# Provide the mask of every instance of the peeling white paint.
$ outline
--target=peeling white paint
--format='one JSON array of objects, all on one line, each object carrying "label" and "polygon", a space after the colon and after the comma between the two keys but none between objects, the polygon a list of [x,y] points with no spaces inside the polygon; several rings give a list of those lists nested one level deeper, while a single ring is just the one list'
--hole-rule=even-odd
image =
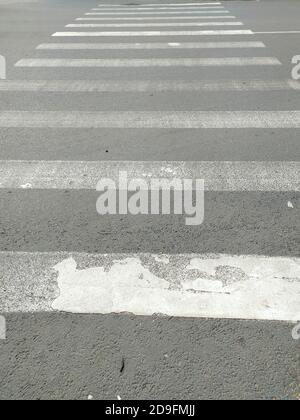
[{"label": "peeling white paint", "polygon": [[199,161],[195,162],[173,161],[164,162],[158,161],[145,162],[141,161],[39,161],[13,160],[0,160],[0,188],[13,189],[23,188],[42,189],[49,189],[94,190],[100,178],[108,178],[118,182],[122,173],[127,173],[129,179],[135,179],[144,178],[149,184],[152,178],[166,178],[170,181],[174,178],[189,179],[205,179],[205,191],[285,191],[300,192],[300,162],[282,161],[266,162],[222,161]]},{"label": "peeling white paint", "polygon": [[155,256],[155,261],[159,263],[168,264],[170,263],[170,259],[168,257],[161,255],[163,256]]},{"label": "peeling white paint", "polygon": [[31,183],[27,183],[22,185],[19,187],[22,189],[32,189],[32,184]]},{"label": "peeling white paint", "polygon": [[[138,315],[164,314],[169,316],[250,319],[296,321],[300,320],[300,259],[291,258],[248,256],[231,256],[227,255],[209,256],[202,255],[195,258],[190,257],[187,264],[180,263],[177,267],[176,278],[166,280],[161,274],[152,272],[153,269],[138,256],[113,261],[109,268],[103,266],[79,270],[73,257],[64,260],[53,268],[58,272],[58,285],[61,294],[52,304],[53,310],[77,313],[99,313],[103,314],[129,312]],[[184,260],[186,256],[175,256]],[[168,259],[171,265],[172,258],[170,255]],[[157,261],[158,256],[152,256]]]}]

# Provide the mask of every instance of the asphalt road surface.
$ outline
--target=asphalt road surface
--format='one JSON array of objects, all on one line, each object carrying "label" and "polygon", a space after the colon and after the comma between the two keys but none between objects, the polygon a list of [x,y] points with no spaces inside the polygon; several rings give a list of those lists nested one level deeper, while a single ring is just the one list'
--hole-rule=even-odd
[{"label": "asphalt road surface", "polygon": [[[300,54],[300,2],[296,0],[226,1],[162,1],[30,0],[0,0],[0,117],[0,399],[285,399],[300,400],[300,344],[296,326],[300,318],[300,236],[299,232],[300,180],[300,69],[296,68]],[[116,194],[122,192],[118,177],[126,172],[129,180],[143,179],[148,185],[152,179],[204,179],[204,210],[203,224],[187,225],[187,214],[97,214],[96,205],[99,195],[95,185],[105,177],[116,183]]]}]

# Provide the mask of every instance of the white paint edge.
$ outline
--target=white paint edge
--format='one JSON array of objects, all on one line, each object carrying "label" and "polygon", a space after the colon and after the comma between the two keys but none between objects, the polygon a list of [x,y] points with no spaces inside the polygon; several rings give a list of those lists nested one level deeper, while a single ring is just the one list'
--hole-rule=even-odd
[{"label": "white paint edge", "polygon": [[169,162],[114,161],[110,162],[104,161],[9,161],[1,160],[0,165],[0,189],[20,189],[95,190],[100,179],[108,178],[118,182],[121,173],[125,171],[130,179],[143,179],[150,182],[154,178],[172,179],[176,178],[185,179],[204,179],[206,191],[295,191],[300,192],[300,162],[244,162],[240,161],[226,162],[211,161],[187,162]]},{"label": "white paint edge", "polygon": [[117,254],[99,255],[72,253],[0,253],[0,259],[2,270],[2,283],[4,287],[0,304],[0,312],[49,312],[54,311],[74,313],[91,313],[95,314],[128,313],[145,316],[160,314],[179,317],[240,319],[297,322],[300,318],[300,259],[285,257],[243,256],[219,254],[215,255],[190,255],[186,254],[172,255],[134,254],[121,255]]}]

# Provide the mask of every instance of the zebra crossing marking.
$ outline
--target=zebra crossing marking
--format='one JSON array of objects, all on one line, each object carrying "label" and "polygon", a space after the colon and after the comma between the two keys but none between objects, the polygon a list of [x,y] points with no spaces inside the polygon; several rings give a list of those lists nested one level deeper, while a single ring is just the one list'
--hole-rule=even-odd
[{"label": "zebra crossing marking", "polygon": [[[194,254],[161,255],[155,254],[90,254],[71,252],[26,253],[22,252],[0,252],[0,261],[3,278],[10,279],[5,285],[0,306],[0,312],[60,312],[106,314],[113,313],[131,313],[137,315],[151,316],[158,313],[170,316],[202,318],[218,318],[299,322],[300,258],[218,254],[214,255]],[[30,284],[30,293],[24,293]],[[32,273],[36,273],[32,282]]]},{"label": "zebra crossing marking", "polygon": [[230,12],[226,10],[221,10],[217,9],[219,10],[208,10],[188,11],[184,11],[154,12],[110,12],[112,13],[104,12],[89,12],[84,15],[93,15],[114,16],[118,15],[122,16],[126,15],[128,16],[132,16],[139,15],[137,16],[150,15],[176,15],[180,16],[189,14],[195,16],[199,14],[229,14]]},{"label": "zebra crossing marking", "polygon": [[129,59],[29,59],[22,59],[14,65],[17,67],[72,67],[88,67],[121,68],[157,67],[213,67],[236,66],[280,66],[281,62],[276,57],[228,57],[224,58],[173,58]]},{"label": "zebra crossing marking", "polygon": [[86,93],[101,92],[115,93],[120,92],[135,92],[137,93],[150,92],[228,92],[232,91],[237,92],[246,92],[250,91],[263,92],[269,92],[289,90],[300,90],[300,82],[289,80],[235,80],[213,81],[206,80],[200,81],[196,80],[192,81],[177,80],[155,81],[148,80],[130,81],[126,80],[118,81],[108,80],[104,81],[90,80],[7,80],[5,81],[0,81],[0,91],[5,92],[66,92],[82,92]]},{"label": "zebra crossing marking", "polygon": [[41,44],[35,49],[40,50],[105,50],[144,49],[237,49],[266,48],[265,44],[261,42],[256,42],[246,41],[244,42],[165,42],[131,43],[51,43]]},{"label": "zebra crossing marking", "polygon": [[236,19],[236,16],[223,14],[219,15],[216,14],[211,16],[211,15],[205,16],[207,15],[187,16],[167,16],[169,17],[164,16],[162,17],[156,16],[148,17],[150,16],[134,17],[83,17],[74,19],[78,21],[84,20],[107,21],[146,21],[151,20],[155,21],[160,20],[167,20],[165,21],[174,20],[197,20],[201,19],[205,20],[210,19]]},{"label": "zebra crossing marking", "polygon": [[229,22],[178,22],[156,23],[158,22],[152,23],[112,23],[108,24],[98,23],[93,23],[69,24],[64,27],[69,28],[113,28],[142,27],[198,27],[221,26],[244,26],[243,22]]},{"label": "zebra crossing marking", "polygon": [[255,128],[259,129],[278,128],[300,128],[300,111],[233,111],[215,112],[211,111],[203,112],[189,112],[181,111],[175,112],[155,111],[151,112],[137,111],[109,112],[50,111],[44,112],[17,111],[0,111],[0,127],[5,128],[74,128],[151,128],[169,129],[171,128],[200,129],[222,129]]},{"label": "zebra crossing marking", "polygon": [[300,162],[245,162],[241,161],[225,162],[219,161],[199,162],[175,162],[167,161],[163,162],[121,161],[37,161],[1,160],[0,165],[0,189],[21,189],[25,188],[32,189],[89,189],[94,190],[100,178],[106,178],[118,180],[120,173],[127,173],[129,178],[151,180],[152,178],[165,179],[179,178],[184,179],[205,179],[205,191],[300,191]]}]

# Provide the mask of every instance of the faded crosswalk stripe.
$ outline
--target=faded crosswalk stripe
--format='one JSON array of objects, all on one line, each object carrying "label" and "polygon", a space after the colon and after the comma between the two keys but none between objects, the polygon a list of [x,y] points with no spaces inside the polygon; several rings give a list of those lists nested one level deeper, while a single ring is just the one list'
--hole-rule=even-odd
[{"label": "faded crosswalk stripe", "polygon": [[169,21],[186,20],[197,20],[202,19],[200,20],[219,19],[235,19],[236,17],[232,15],[223,14],[219,15],[215,14],[216,15],[207,15],[187,16],[153,16],[131,17],[98,17],[100,16],[94,17],[86,17],[76,18],[76,21],[127,21],[125,22],[134,21],[150,21],[148,20],[154,21],[163,20],[167,22]]},{"label": "faded crosswalk stripe", "polygon": [[197,91],[210,92],[235,91],[236,92],[259,91],[257,92],[267,91],[300,90],[300,83],[292,80],[247,80],[201,81],[196,80],[188,82],[183,80],[165,81],[127,81],[125,80],[119,81],[65,80],[8,80],[4,81],[0,81],[0,91],[7,92],[14,91],[55,92],[83,92],[87,93],[100,92],[189,92]]},{"label": "faded crosswalk stripe", "polygon": [[24,59],[19,61],[15,66],[18,67],[172,67],[176,66],[183,67],[202,67],[217,66],[221,67],[228,66],[280,66],[281,62],[276,57],[228,57],[224,58],[181,58],[159,59],[29,59]]},{"label": "faded crosswalk stripe", "polygon": [[237,49],[266,48],[265,44],[261,42],[244,42],[239,42],[162,42],[140,43],[53,43],[41,44],[36,48],[39,50],[107,50],[142,49],[232,49]]},{"label": "faded crosswalk stripe", "polygon": [[216,129],[233,128],[231,129],[244,128],[300,128],[300,111],[255,111],[215,112],[211,111],[205,112],[163,112],[159,111],[153,112],[132,111],[116,112],[81,112],[75,111],[71,112],[63,111],[34,112],[26,111],[2,111],[0,114],[0,127],[7,127],[74,128],[158,128],[164,129],[177,128],[189,128]]},{"label": "faded crosswalk stripe", "polygon": [[121,31],[87,32],[57,32],[52,35],[54,37],[120,37],[145,36],[149,37],[164,36],[216,36],[225,35],[229,36],[234,35],[253,35],[253,32],[250,30],[207,30],[199,31],[193,30],[195,31]]},{"label": "faded crosswalk stripe", "polygon": [[[186,6],[185,8],[181,7],[144,7],[142,8],[138,7],[134,7],[130,8],[130,10],[131,11],[146,11],[157,10],[159,11],[164,10],[168,10],[173,11],[171,10],[178,11],[176,10],[186,11],[184,10],[196,11],[208,9],[222,9],[225,7],[216,5],[217,6]],[[105,7],[107,8],[102,7],[104,8],[94,8],[91,10],[96,11],[114,11],[112,12],[119,11],[123,11],[127,12],[129,9],[127,8],[120,8],[122,7],[116,8],[111,8]]]},{"label": "faded crosswalk stripe", "polygon": [[[221,2],[200,2],[196,3],[160,3],[144,4],[140,4],[140,6],[148,7],[149,6],[169,6],[169,7],[173,6],[177,7],[180,6],[184,6],[184,7],[188,6],[215,5],[221,5]],[[98,7],[108,7],[118,8],[119,6],[120,5],[110,4],[99,4]]]},{"label": "faded crosswalk stripe", "polygon": [[113,23],[109,24],[97,23],[68,24],[65,28],[108,28],[112,27],[114,28],[135,27],[193,27],[228,26],[243,26],[243,23],[239,22],[186,22],[182,23],[178,22],[159,23],[155,22],[156,23]]},{"label": "faded crosswalk stripe", "polygon": [[[0,310],[6,312],[44,312],[59,311],[75,313],[95,313],[99,314],[120,313],[130,313],[150,316],[158,313],[172,316],[204,318],[231,318],[288,321],[297,322],[299,310],[300,276],[300,258],[254,256],[185,254],[170,255],[140,254],[115,254],[101,255],[78,253],[42,253],[0,252],[0,261],[3,277],[9,279],[4,290]],[[228,273],[230,269],[236,274],[228,279]],[[28,287],[30,283],[30,293],[23,293]],[[32,272],[36,273],[33,283]]]},{"label": "faded crosswalk stripe", "polygon": [[206,191],[300,191],[300,162],[211,162],[173,162],[169,161],[163,162],[122,161],[116,162],[98,161],[0,161],[0,188],[11,189],[27,188],[32,189],[90,189],[94,190],[100,178],[108,178],[117,181],[121,172],[126,172],[129,178],[150,180],[155,178],[174,179],[172,178],[204,179]]},{"label": "faded crosswalk stripe", "polygon": [[208,10],[188,11],[176,11],[162,12],[164,11],[158,12],[110,12],[112,13],[104,12],[89,12],[84,15],[92,15],[113,16],[134,16],[136,15],[141,16],[146,15],[144,16],[151,15],[176,15],[181,16],[182,14],[187,15],[191,15],[196,16],[199,14],[228,14],[231,12],[224,10],[211,10],[206,9]]}]

